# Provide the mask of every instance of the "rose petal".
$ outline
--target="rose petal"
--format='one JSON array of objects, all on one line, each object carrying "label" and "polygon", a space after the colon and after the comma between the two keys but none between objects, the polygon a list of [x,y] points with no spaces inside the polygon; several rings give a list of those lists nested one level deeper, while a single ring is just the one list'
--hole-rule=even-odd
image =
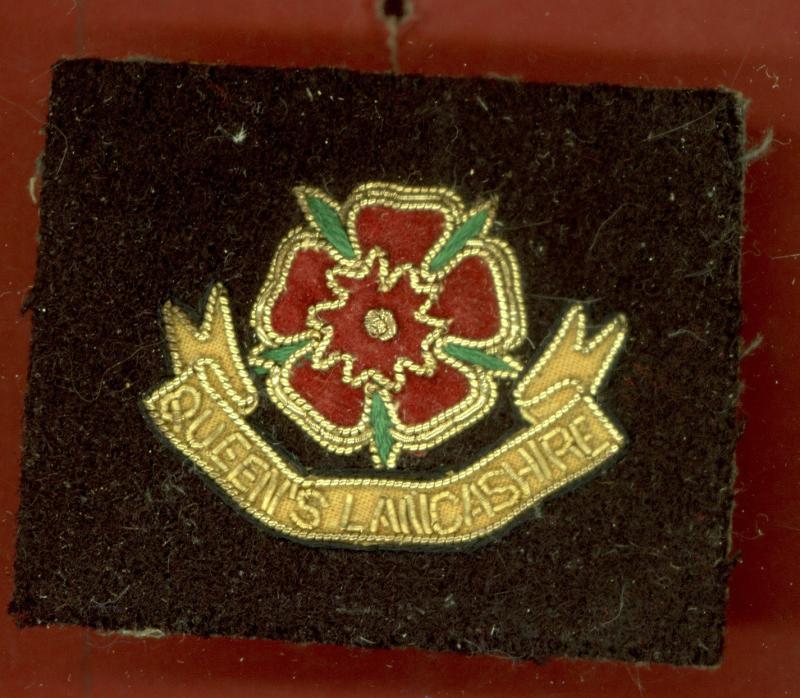
[{"label": "rose petal", "polygon": [[270,318],[273,329],[280,334],[288,336],[305,331],[308,308],[320,302],[333,297],[327,285],[325,273],[337,263],[326,251],[314,249],[302,249],[296,253],[285,281],[285,289],[273,305]]},{"label": "rose petal", "polygon": [[354,388],[342,382],[342,371],[341,364],[337,364],[328,371],[320,371],[313,368],[307,359],[295,364],[290,377],[290,384],[298,393],[328,420],[341,427],[351,427],[357,425],[363,413],[365,400],[363,388]]},{"label": "rose petal", "polygon": [[406,425],[413,426],[426,422],[462,401],[469,394],[470,384],[466,375],[456,368],[440,362],[431,377],[420,376],[409,372],[404,386],[397,395],[397,409],[400,420]]},{"label": "rose petal", "polygon": [[429,312],[433,316],[452,320],[447,333],[452,336],[476,340],[491,339],[500,329],[500,312],[494,277],[485,261],[478,256],[466,256],[444,279],[443,286],[437,301]]},{"label": "rose petal", "polygon": [[433,210],[401,210],[383,206],[368,206],[359,211],[355,224],[357,237],[363,253],[367,252],[377,246],[386,251],[393,267],[407,262],[418,266],[428,251],[443,231],[445,220],[440,212]]}]

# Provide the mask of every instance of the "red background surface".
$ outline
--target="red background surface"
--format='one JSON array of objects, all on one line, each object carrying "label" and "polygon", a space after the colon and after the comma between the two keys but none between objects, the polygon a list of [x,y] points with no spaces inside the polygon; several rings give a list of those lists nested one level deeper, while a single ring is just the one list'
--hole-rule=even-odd
[{"label": "red background surface", "polygon": [[[270,641],[192,638],[140,639],[104,635],[77,628],[17,629],[9,615],[0,614],[0,695],[97,696],[130,695],[418,696],[472,695],[777,696],[800,694],[798,595],[800,588],[800,428],[800,373],[797,369],[800,256],[800,84],[800,12],[796,0],[634,2],[624,0],[576,2],[415,0],[414,16],[398,29],[397,58],[402,72],[513,76],[532,81],[609,82],[651,86],[730,86],[751,99],[747,127],[754,143],[771,127],[776,137],[768,156],[753,163],[747,174],[746,233],[742,271],[745,344],[763,335],[763,344],[742,361],[742,411],[748,425],[738,449],[739,472],[733,541],[742,558],[731,580],[725,659],[718,670],[700,670],[563,660],[540,666],[498,658],[316,646],[303,647]],[[318,0],[298,2],[255,0],[139,0],[115,3],[98,0],[0,0],[0,566],[0,605],[6,607],[11,593],[23,401],[31,320],[18,312],[35,270],[37,210],[27,188],[43,138],[50,65],[61,56],[150,56],[164,59],[288,66],[332,65],[383,71],[391,68],[386,26],[376,18],[374,0]]]}]

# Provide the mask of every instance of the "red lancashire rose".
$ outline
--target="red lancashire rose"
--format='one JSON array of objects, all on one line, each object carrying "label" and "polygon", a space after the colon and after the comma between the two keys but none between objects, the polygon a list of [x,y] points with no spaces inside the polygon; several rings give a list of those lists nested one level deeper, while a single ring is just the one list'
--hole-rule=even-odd
[{"label": "red lancashire rose", "polygon": [[340,208],[320,192],[301,188],[297,193],[310,225],[292,231],[280,245],[252,316],[260,342],[250,356],[255,370],[270,374],[265,385],[272,401],[322,445],[337,453],[351,453],[369,443],[376,465],[393,467],[401,450],[416,452],[435,446],[482,417],[496,401],[496,377],[514,377],[521,367],[508,353],[524,341],[526,325],[516,258],[507,244],[489,235],[494,215],[493,202],[467,212],[457,196],[446,189],[370,184],[358,188]]}]

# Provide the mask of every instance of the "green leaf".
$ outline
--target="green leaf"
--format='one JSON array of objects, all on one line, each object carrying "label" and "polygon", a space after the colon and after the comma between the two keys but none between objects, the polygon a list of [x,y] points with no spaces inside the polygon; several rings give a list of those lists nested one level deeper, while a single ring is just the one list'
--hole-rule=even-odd
[{"label": "green leaf", "polygon": [[392,422],[386,406],[378,392],[372,392],[370,419],[372,425],[375,442],[378,454],[384,465],[386,465],[394,443],[394,439],[391,433]]},{"label": "green leaf", "polygon": [[[299,342],[268,349],[259,354],[259,358],[280,363],[282,363],[289,359],[293,354],[307,345],[312,340],[306,339]],[[258,372],[257,367],[255,372]]]},{"label": "green leaf", "polygon": [[499,358],[472,347],[467,347],[452,343],[448,343],[444,348],[444,351],[451,356],[459,360],[469,363],[475,364],[490,370],[510,372],[515,370],[514,367]]},{"label": "green leaf", "polygon": [[268,369],[265,368],[260,366],[253,366],[252,369],[256,375],[263,376],[268,374],[269,373]]},{"label": "green leaf", "polygon": [[466,244],[471,239],[478,235],[482,231],[491,210],[487,207],[477,212],[464,222],[450,237],[434,257],[430,264],[431,271],[436,272],[442,269]]},{"label": "green leaf", "polygon": [[322,199],[308,194],[305,201],[320,231],[329,243],[346,258],[351,259],[356,256],[347,234],[342,225],[337,211]]}]

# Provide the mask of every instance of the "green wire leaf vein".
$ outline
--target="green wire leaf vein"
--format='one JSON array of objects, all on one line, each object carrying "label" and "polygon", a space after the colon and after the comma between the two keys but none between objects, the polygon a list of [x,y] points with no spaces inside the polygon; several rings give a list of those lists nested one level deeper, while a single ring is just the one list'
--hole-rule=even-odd
[{"label": "green wire leaf vein", "polygon": [[450,343],[444,346],[444,351],[451,356],[459,360],[481,366],[490,370],[510,372],[515,370],[515,368],[499,358],[472,347],[467,347],[452,343]]},{"label": "green wire leaf vein", "polygon": [[468,219],[450,236],[443,246],[434,257],[430,264],[431,271],[436,272],[440,270],[465,246],[468,241],[476,236],[482,231],[490,212],[489,208],[483,208]]},{"label": "green wire leaf vein", "polygon": [[[306,339],[295,343],[268,349],[259,354],[259,358],[280,363],[282,363],[289,359],[293,354],[307,345],[311,339]],[[256,373],[259,373],[259,367],[255,367]],[[265,373],[267,369],[262,369]]]},{"label": "green wire leaf vein", "polygon": [[321,198],[308,195],[305,201],[320,231],[330,244],[346,258],[351,259],[356,256],[347,234],[342,225],[337,211]]},{"label": "green wire leaf vein", "polygon": [[394,442],[391,432],[392,422],[386,406],[378,392],[372,392],[370,419],[378,454],[384,465],[386,465]]}]

